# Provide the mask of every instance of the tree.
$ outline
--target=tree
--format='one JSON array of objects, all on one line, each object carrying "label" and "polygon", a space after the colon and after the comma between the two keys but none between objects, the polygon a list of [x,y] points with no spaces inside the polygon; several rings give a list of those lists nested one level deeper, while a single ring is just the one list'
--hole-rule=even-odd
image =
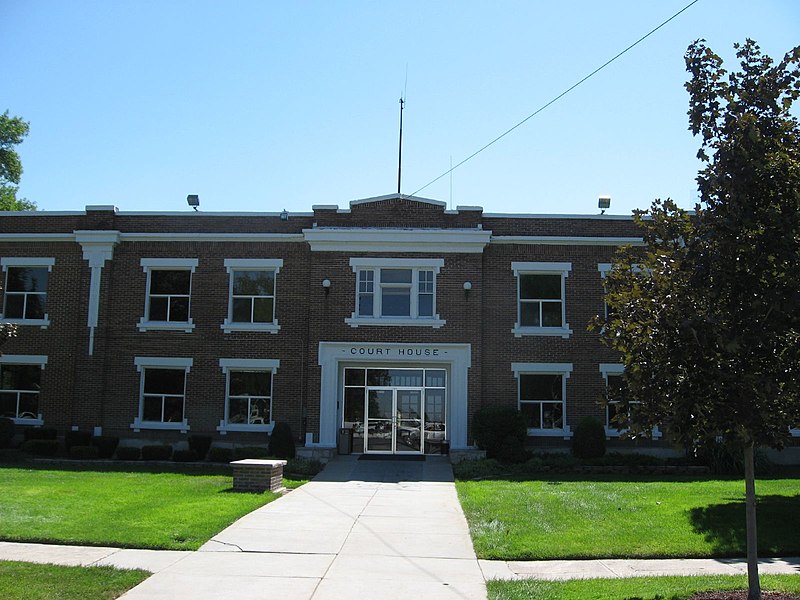
[{"label": "tree", "polygon": [[656,200],[649,211],[637,211],[634,218],[644,231],[645,249],[623,249],[606,280],[609,318],[592,323],[609,346],[621,352],[625,370],[626,393],[619,399],[623,406],[638,402],[627,426],[640,433],[666,423],[673,438],[689,447],[719,436],[743,450],[745,474],[749,600],[761,599],[757,560],[755,491],[753,457],[755,446],[784,447],[791,427],[800,425],[800,279],[796,272],[800,259],[800,126],[790,111],[800,92],[800,47],[793,49],[776,65],[751,39],[736,47],[742,70],[728,74],[722,67],[722,60],[699,40],[689,47],[685,56],[688,80],[690,131],[703,139],[697,156],[705,163],[697,178],[701,199],[693,214],[679,209],[673,202]]},{"label": "tree", "polygon": [[22,142],[29,132],[29,124],[18,117],[10,117],[7,111],[0,116],[0,210],[6,211],[35,210],[37,205],[33,202],[25,199],[18,199],[16,195],[23,170],[19,156],[14,147]]}]

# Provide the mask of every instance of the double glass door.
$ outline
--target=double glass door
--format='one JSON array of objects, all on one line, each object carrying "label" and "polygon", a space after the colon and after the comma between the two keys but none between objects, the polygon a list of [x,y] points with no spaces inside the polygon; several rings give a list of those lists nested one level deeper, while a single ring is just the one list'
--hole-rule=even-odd
[{"label": "double glass door", "polygon": [[368,393],[365,444],[365,452],[414,453],[421,453],[422,407],[422,390],[398,389],[369,389]]}]

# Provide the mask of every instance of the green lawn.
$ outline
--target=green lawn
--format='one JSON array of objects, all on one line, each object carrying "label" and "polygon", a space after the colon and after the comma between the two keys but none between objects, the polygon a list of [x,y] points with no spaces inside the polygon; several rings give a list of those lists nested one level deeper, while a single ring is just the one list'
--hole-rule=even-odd
[{"label": "green lawn", "polygon": [[[2,490],[0,497],[0,540],[163,549],[194,550],[218,532],[249,512],[277,498],[275,494],[231,493],[232,479],[231,475],[40,469],[0,467]],[[303,482],[285,481],[286,487],[296,487]]]},{"label": "green lawn", "polygon": [[[717,479],[599,476],[564,475],[521,481],[458,481],[456,485],[470,528],[476,552],[480,558],[515,560],[578,558],[650,557],[720,557],[745,555],[744,485],[742,481]],[[759,555],[764,556],[792,556],[800,553],[800,478],[774,478],[757,480],[759,543]]]},{"label": "green lawn", "polygon": [[4,600],[103,600],[116,598],[148,577],[149,572],[138,570],[120,570],[109,567],[73,567],[6,561],[0,561],[0,593]]},{"label": "green lawn", "polygon": [[[491,581],[487,583],[489,600],[685,600],[695,593],[709,591],[745,590],[747,585],[746,576],[697,576],[693,577],[663,577],[611,579],[577,580],[562,582],[534,580],[512,581]],[[762,590],[800,593],[800,575],[788,575],[772,576],[766,575],[761,577]]]}]

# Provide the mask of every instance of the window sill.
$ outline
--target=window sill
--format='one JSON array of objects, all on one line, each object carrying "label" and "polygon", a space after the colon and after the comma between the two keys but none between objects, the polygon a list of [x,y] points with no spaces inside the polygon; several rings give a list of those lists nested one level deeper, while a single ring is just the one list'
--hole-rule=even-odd
[{"label": "window sill", "polygon": [[135,433],[143,429],[148,430],[175,430],[185,434],[190,428],[186,420],[182,422],[156,422],[144,421],[136,417],[130,427]]},{"label": "window sill", "polygon": [[220,421],[220,425],[215,428],[222,436],[230,432],[264,432],[271,433],[274,426],[274,421],[267,424],[235,424],[227,423],[224,421]]},{"label": "window sill", "polygon": [[560,437],[566,440],[570,439],[573,435],[568,426],[566,429],[536,429],[530,428],[526,431],[528,436],[537,437]]},{"label": "window sill", "polygon": [[191,320],[187,322],[155,321],[148,321],[141,319],[137,325],[140,331],[182,331],[187,333],[191,333],[194,330],[195,326]]},{"label": "window sill", "polygon": [[345,319],[345,323],[355,328],[361,326],[393,326],[422,327],[439,328],[446,324],[446,320],[441,319],[437,318],[371,318],[353,317]]},{"label": "window sill", "polygon": [[43,426],[44,422],[40,415],[38,418],[21,418],[11,417],[11,419],[16,425],[29,426]]},{"label": "window sill", "polygon": [[258,332],[268,332],[272,334],[276,334],[280,331],[280,326],[277,321],[270,323],[255,323],[233,322],[227,320],[220,326],[224,333],[255,331]]},{"label": "window sill", "polygon": [[21,326],[38,326],[44,329],[48,328],[51,323],[49,318],[39,319],[12,319],[4,318],[0,317],[3,323],[11,324]]},{"label": "window sill", "polygon": [[[618,430],[613,428],[605,427],[605,433],[607,439],[617,439],[627,434],[629,430],[628,429]],[[661,431],[657,427],[652,430],[651,437],[654,441],[660,439],[663,435]]]},{"label": "window sill", "polygon": [[511,331],[515,337],[530,336],[544,336],[561,337],[565,339],[569,338],[573,332],[568,325],[559,328],[553,327],[531,327],[515,325],[515,326]]}]

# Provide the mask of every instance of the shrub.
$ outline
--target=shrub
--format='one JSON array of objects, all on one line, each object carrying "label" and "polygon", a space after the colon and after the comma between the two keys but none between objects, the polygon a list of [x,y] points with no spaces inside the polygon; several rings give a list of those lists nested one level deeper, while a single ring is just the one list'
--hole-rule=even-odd
[{"label": "shrub", "polygon": [[465,460],[452,466],[455,477],[461,480],[495,478],[507,474],[506,468],[496,459],[485,459],[481,460]]},{"label": "shrub", "polygon": [[35,440],[57,440],[57,431],[55,428],[35,427],[30,428],[26,428],[23,433],[24,441]]},{"label": "shrub", "polygon": [[295,458],[295,444],[289,424],[285,422],[277,422],[274,427],[269,440],[269,455],[279,458]]},{"label": "shrub", "polygon": [[142,447],[141,454],[143,460],[152,461],[159,461],[168,460],[172,457],[173,450],[171,445],[147,445]]},{"label": "shrub", "polygon": [[43,456],[50,457],[55,456],[58,452],[60,444],[57,440],[49,439],[32,439],[23,443],[22,448],[24,452],[38,456]]},{"label": "shrub", "polygon": [[527,427],[524,417],[517,409],[509,407],[485,407],[478,410],[473,417],[473,425],[474,439],[477,446],[486,451],[488,458],[513,461],[526,460],[528,455],[524,450],[524,445],[527,435]]},{"label": "shrub", "polygon": [[239,447],[234,450],[232,455],[235,460],[249,459],[250,458],[256,459],[265,458],[271,455],[271,454],[267,448],[259,446],[249,446],[247,447]]},{"label": "shrub", "polygon": [[91,446],[92,432],[84,431],[67,431],[65,434],[64,442],[67,452],[70,453],[71,448],[74,446]]},{"label": "shrub", "polygon": [[131,446],[124,446],[116,448],[116,458],[120,460],[139,460],[141,456],[141,451],[139,447]]},{"label": "shrub", "polygon": [[119,442],[119,438],[115,436],[97,436],[92,439],[91,444],[92,445],[98,448],[98,452],[99,458],[107,459],[112,457],[117,449]]},{"label": "shrub", "polygon": [[10,447],[11,442],[14,438],[16,426],[12,419],[3,417],[5,418],[0,418],[0,448],[6,448]]},{"label": "shrub", "polygon": [[173,461],[178,462],[194,462],[199,460],[198,454],[195,450],[189,449],[187,450],[175,450],[172,455]]},{"label": "shrub", "polygon": [[[725,440],[711,439],[697,449],[697,456],[701,464],[708,466],[711,472],[718,475],[733,475],[744,476],[744,453],[742,445]],[[767,474],[774,470],[774,466],[764,452],[756,449],[754,453],[754,469],[757,474]]]},{"label": "shrub", "polygon": [[218,462],[227,463],[232,461],[234,456],[233,449],[225,447],[211,447],[207,455],[207,460],[211,462]]},{"label": "shrub", "polygon": [[94,446],[74,445],[69,448],[69,455],[71,459],[88,460],[98,459],[99,455],[99,449]]},{"label": "shrub", "polygon": [[212,437],[208,435],[198,435],[194,434],[188,436],[188,441],[189,449],[195,452],[198,460],[204,460],[208,453],[212,443]]},{"label": "shrub", "polygon": [[606,449],[606,438],[604,426],[599,420],[593,417],[584,417],[578,424],[574,432],[572,440],[572,452],[576,457],[584,459],[590,459],[599,458],[605,455]]},{"label": "shrub", "polygon": [[287,460],[287,464],[284,468],[284,472],[296,475],[312,477],[320,473],[325,466],[318,460],[312,460],[300,458],[291,458]]}]

